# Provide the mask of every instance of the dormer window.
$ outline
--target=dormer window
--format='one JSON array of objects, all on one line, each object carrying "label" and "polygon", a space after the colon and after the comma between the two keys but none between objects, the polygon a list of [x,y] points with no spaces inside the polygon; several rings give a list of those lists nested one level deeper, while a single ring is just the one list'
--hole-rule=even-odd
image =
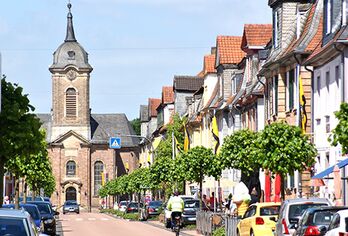
[{"label": "dormer window", "polygon": [[69,88],[66,92],[66,117],[75,118],[77,115],[77,93],[75,89],[73,88]]},{"label": "dormer window", "polygon": [[324,32],[326,35],[331,33],[332,29],[332,20],[333,16],[332,12],[333,0],[324,0]]},{"label": "dormer window", "polygon": [[273,46],[274,48],[278,48],[279,46],[279,30],[280,26],[279,21],[279,14],[278,10],[274,10],[273,13]]}]

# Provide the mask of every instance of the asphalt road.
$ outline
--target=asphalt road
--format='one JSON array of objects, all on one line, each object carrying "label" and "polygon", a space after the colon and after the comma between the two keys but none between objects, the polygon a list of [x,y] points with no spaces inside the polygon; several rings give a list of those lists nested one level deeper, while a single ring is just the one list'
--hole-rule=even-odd
[{"label": "asphalt road", "polygon": [[65,214],[67,215],[60,214],[57,225],[57,235],[62,236],[106,236],[111,235],[134,236],[173,236],[174,233],[140,222],[132,222],[120,219],[116,219],[110,216],[104,214],[96,213],[81,213],[79,214]]}]

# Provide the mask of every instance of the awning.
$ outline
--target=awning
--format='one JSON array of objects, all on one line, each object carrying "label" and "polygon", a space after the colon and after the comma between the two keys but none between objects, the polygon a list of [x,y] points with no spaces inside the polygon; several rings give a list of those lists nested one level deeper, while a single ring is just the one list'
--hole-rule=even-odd
[{"label": "awning", "polygon": [[[312,177],[312,179],[321,179],[330,174],[333,172],[335,164],[334,166],[332,166],[321,172]],[[339,168],[343,168],[344,167],[347,165],[348,165],[348,158],[346,159],[345,159],[336,164]]]}]

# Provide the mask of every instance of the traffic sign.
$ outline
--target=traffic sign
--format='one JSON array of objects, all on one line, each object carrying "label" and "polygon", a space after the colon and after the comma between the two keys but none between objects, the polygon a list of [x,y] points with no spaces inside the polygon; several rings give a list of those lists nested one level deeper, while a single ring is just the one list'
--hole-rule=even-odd
[{"label": "traffic sign", "polygon": [[109,141],[109,147],[113,149],[120,149],[121,147],[121,138],[119,137],[111,137]]}]

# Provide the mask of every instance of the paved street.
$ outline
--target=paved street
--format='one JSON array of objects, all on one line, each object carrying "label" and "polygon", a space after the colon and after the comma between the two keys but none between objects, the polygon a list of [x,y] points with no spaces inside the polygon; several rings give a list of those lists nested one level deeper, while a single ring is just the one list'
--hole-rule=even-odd
[{"label": "paved street", "polygon": [[141,222],[131,222],[124,220],[116,219],[112,217],[108,216],[104,214],[94,213],[80,213],[79,215],[75,214],[68,214],[66,215],[60,214],[59,217],[57,230],[57,234],[61,236],[105,236],[109,235],[136,236],[142,235],[146,236],[148,235],[155,236],[173,236],[174,233],[155,227],[145,224]]}]

